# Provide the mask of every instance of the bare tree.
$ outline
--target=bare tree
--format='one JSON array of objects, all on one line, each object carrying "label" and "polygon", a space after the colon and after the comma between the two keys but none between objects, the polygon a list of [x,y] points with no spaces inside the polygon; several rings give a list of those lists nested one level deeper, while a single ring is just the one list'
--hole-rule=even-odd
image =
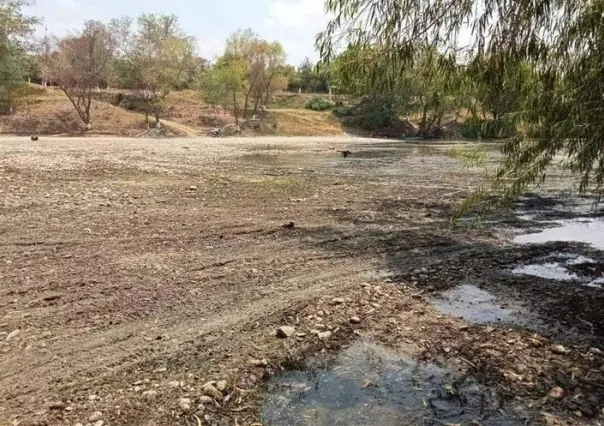
[{"label": "bare tree", "polygon": [[50,77],[67,96],[87,130],[91,130],[91,107],[95,89],[108,81],[110,70],[110,64],[114,50],[114,40],[104,24],[97,21],[87,21],[82,32],[59,39],[52,37],[45,37],[43,44],[45,63]]}]

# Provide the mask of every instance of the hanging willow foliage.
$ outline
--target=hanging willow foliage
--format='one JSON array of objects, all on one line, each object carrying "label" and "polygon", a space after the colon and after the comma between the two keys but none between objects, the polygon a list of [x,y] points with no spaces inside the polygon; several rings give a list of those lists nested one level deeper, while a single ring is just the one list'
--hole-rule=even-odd
[{"label": "hanging willow foliage", "polygon": [[[458,63],[469,63],[477,58],[490,58],[481,64],[490,71],[485,81],[497,82],[498,72],[511,64],[530,64],[534,91],[518,109],[498,119],[532,128],[531,137],[517,136],[507,141],[503,148],[504,157],[495,175],[494,186],[502,199],[514,199],[528,186],[546,178],[549,165],[561,159],[568,168],[580,176],[580,192],[593,191],[602,194],[604,184],[604,0],[326,0],[326,9],[332,18],[323,32],[318,35],[316,42],[324,62],[332,61],[341,51],[372,52],[380,60],[352,62],[348,72],[364,75],[371,84],[386,87],[395,85],[399,74],[393,71],[417,57],[417,49],[427,46],[438,50],[442,57]],[[526,73],[518,73],[518,78],[526,79]],[[442,60],[441,69],[446,69],[447,62]]]}]

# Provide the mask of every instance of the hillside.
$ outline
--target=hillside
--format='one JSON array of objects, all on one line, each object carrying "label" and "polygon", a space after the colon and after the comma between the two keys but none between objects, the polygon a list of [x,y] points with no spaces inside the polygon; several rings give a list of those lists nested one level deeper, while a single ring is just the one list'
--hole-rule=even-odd
[{"label": "hillside", "polygon": [[[67,97],[58,90],[41,90],[39,94],[30,99],[29,105],[23,104],[16,108],[14,114],[0,116],[0,134],[79,135],[83,130],[82,123]],[[166,136],[188,136],[203,135],[210,129],[236,123],[232,112],[206,105],[200,93],[193,91],[182,91],[169,94],[166,100],[162,121]],[[329,112],[317,112],[301,109],[281,109],[269,111],[265,121],[242,127],[245,135],[313,136],[342,134],[342,128]],[[147,127],[142,110],[136,102],[126,100],[114,106],[110,103],[118,92],[126,96],[132,96],[131,92],[118,90],[107,94],[103,92],[98,95],[98,100],[93,101],[92,118],[93,127],[89,134],[129,136],[136,136],[147,133]],[[307,95],[293,95],[301,97],[294,103],[303,103]]]},{"label": "hillside", "polygon": [[[24,105],[16,109],[13,115],[0,116],[0,132],[12,134],[47,134],[51,135],[64,134],[80,134],[83,129],[82,123],[67,97],[57,90],[53,91],[47,91],[36,97],[28,106]],[[133,136],[146,130],[146,125],[139,115],[122,109],[103,102],[93,101],[92,110],[93,119],[92,123],[93,127],[89,133],[107,135]]]}]

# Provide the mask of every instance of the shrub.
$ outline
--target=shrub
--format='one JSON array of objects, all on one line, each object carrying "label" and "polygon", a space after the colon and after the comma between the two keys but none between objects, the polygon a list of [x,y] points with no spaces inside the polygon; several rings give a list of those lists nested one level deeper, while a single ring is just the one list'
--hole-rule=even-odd
[{"label": "shrub", "polygon": [[333,104],[327,100],[323,98],[318,96],[314,96],[307,102],[306,107],[308,109],[315,111],[323,111],[331,109],[333,106]]}]

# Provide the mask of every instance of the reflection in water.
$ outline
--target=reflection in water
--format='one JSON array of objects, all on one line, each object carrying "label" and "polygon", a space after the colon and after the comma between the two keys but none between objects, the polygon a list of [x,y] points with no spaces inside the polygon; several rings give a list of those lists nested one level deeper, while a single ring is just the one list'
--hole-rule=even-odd
[{"label": "reflection in water", "polygon": [[545,263],[543,264],[534,264],[519,266],[512,270],[512,274],[523,275],[528,275],[548,279],[563,281],[569,281],[578,279],[577,275],[569,272],[566,268],[559,263]]},{"label": "reflection in water", "polygon": [[309,425],[384,425],[421,425],[470,424],[478,420],[483,425],[522,425],[527,414],[501,410],[501,402],[494,391],[469,380],[461,380],[449,371],[433,364],[418,364],[409,358],[396,355],[379,346],[365,342],[358,342],[342,352],[327,368],[319,368],[313,371],[291,371],[272,380],[269,384],[269,392],[262,410],[263,424],[296,426]]},{"label": "reflection in water", "polygon": [[524,244],[534,244],[557,241],[585,243],[599,249],[604,249],[604,221],[601,219],[590,218],[586,219],[560,220],[554,222],[562,226],[546,229],[540,232],[516,236],[513,242]]}]

